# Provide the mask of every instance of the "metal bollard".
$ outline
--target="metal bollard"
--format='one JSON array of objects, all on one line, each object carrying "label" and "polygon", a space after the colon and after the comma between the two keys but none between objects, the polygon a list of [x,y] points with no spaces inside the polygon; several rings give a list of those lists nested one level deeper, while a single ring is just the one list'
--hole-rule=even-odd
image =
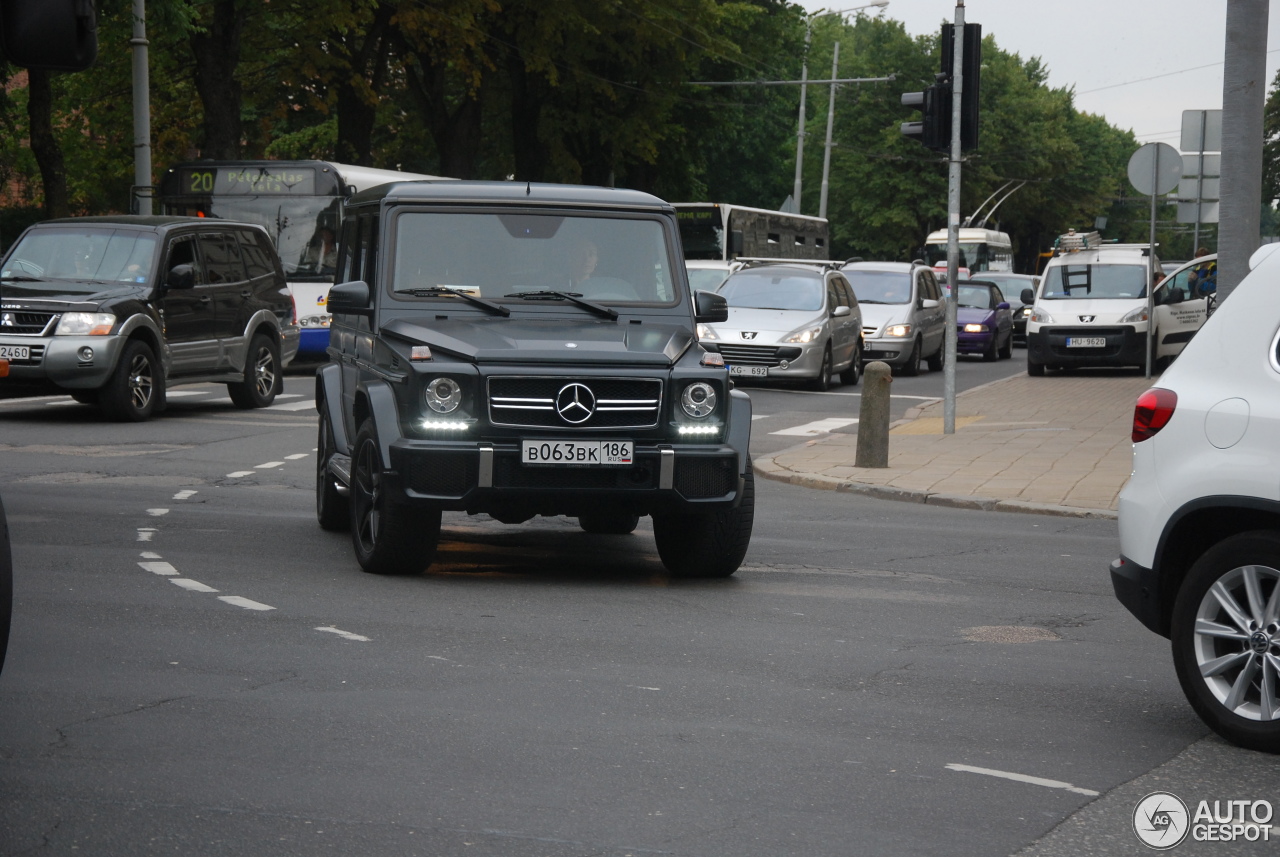
[{"label": "metal bollard", "polygon": [[858,429],[855,467],[887,468],[889,439],[891,367],[882,361],[873,361],[864,366],[863,383]]}]

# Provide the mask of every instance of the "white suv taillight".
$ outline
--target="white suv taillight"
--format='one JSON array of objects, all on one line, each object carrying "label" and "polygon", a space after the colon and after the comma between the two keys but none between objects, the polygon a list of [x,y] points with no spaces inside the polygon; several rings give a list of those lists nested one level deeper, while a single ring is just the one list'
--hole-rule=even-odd
[{"label": "white suv taillight", "polygon": [[1154,436],[1168,423],[1174,412],[1177,402],[1177,394],[1171,390],[1160,388],[1151,388],[1140,395],[1136,402],[1131,437],[1134,443],[1140,442]]}]

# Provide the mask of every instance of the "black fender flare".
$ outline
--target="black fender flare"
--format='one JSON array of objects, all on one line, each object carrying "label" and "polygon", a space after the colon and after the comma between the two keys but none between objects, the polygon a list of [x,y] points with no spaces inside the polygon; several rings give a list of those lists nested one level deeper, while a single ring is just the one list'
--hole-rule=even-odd
[{"label": "black fender flare", "polygon": [[739,464],[739,474],[745,476],[747,468],[752,420],[752,406],[750,398],[744,391],[734,389],[729,392],[729,429],[726,441],[737,453]]},{"label": "black fender flare", "polygon": [[317,370],[315,398],[317,411],[325,413],[328,417],[333,433],[335,452],[344,455],[350,455],[350,440],[342,413],[341,390],[341,367],[333,363],[323,365]]},{"label": "black fender flare", "polygon": [[357,399],[363,398],[367,404],[367,418],[372,419],[379,445],[384,470],[392,470],[390,450],[392,444],[401,437],[399,413],[393,390],[387,382],[379,380],[371,380],[363,383],[357,388]]}]

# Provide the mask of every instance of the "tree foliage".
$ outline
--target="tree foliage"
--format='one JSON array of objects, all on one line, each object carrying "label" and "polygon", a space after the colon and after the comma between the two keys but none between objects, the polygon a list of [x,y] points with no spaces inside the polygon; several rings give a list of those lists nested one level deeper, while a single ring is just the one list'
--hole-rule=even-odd
[{"label": "tree foliage", "polygon": [[[804,60],[806,24],[813,28],[807,61],[810,78],[826,79],[835,41],[840,43],[839,77],[894,77],[888,82],[838,87],[829,208],[835,252],[872,258],[912,258],[928,231],[946,225],[947,162],[902,136],[897,127],[912,116],[898,97],[930,82],[939,64],[938,35],[912,37],[892,18],[812,16],[785,0],[270,0],[149,0],[152,149],[156,175],[173,163],[192,158],[322,158],[467,178],[563,181],[631,186],[679,201],[706,199],[775,209],[791,192],[795,166],[798,86],[699,87],[695,82],[796,80]],[[1051,88],[1041,61],[1002,51],[989,34],[983,47],[981,143],[965,162],[962,201],[965,215],[1009,180],[1025,181],[993,218],[1013,235],[1022,269],[1066,227],[1089,227],[1096,216],[1116,213],[1134,136],[1075,109],[1070,90]],[[86,213],[129,210],[133,179],[130,0],[99,0],[99,63],[91,73],[51,75],[47,124],[31,123],[31,87],[9,85],[0,96],[0,175],[10,210],[45,203],[40,166],[28,148],[12,144],[46,132],[64,160],[66,209]],[[817,214],[828,87],[809,86],[802,211]],[[13,81],[15,70],[0,66],[0,79]]]}]

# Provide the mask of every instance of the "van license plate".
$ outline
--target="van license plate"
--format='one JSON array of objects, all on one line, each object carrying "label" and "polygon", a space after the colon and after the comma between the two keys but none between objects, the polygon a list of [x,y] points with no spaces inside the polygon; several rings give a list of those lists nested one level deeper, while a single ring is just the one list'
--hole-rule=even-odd
[{"label": "van license plate", "polygon": [[522,465],[608,466],[627,466],[633,464],[633,442],[629,440],[595,441],[536,441],[524,440],[522,444]]},{"label": "van license plate", "polygon": [[1103,337],[1068,337],[1066,341],[1066,346],[1070,348],[1099,348],[1106,347],[1106,339]]},{"label": "van license plate", "polygon": [[29,346],[12,346],[0,345],[0,358],[11,360],[28,360],[30,355]]},{"label": "van license plate", "polygon": [[756,366],[747,366],[731,365],[728,372],[732,376],[761,377],[767,377],[769,373],[768,367]]}]

